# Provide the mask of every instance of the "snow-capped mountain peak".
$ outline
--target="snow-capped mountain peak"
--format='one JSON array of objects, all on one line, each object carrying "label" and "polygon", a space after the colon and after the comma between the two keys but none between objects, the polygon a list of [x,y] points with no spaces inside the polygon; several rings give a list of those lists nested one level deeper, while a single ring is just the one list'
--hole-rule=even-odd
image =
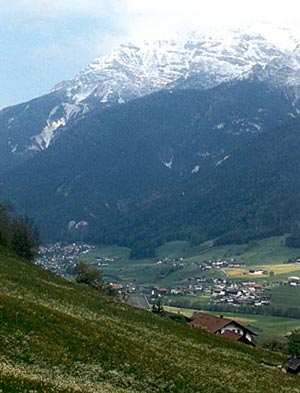
[{"label": "snow-capped mountain peak", "polygon": [[[125,44],[121,45],[107,55],[97,58],[91,63],[72,80],[62,82],[56,85],[49,96],[53,100],[53,104],[49,104],[48,113],[42,123],[32,129],[31,133],[23,144],[9,139],[9,146],[14,146],[11,151],[14,155],[28,151],[38,151],[48,148],[63,129],[86,113],[93,109],[124,103],[130,100],[164,89],[183,89],[188,88],[207,89],[232,80],[253,76],[279,86],[285,86],[298,96],[298,86],[300,86],[300,68],[299,29],[276,28],[267,24],[244,29],[234,30],[209,36],[193,32],[177,36],[169,40],[144,41]],[[11,115],[7,120],[6,128],[13,129],[13,124],[8,124],[8,120],[15,116]]]},{"label": "snow-capped mountain peak", "polygon": [[140,42],[123,44],[107,55],[96,59],[84,70],[77,75],[74,80],[58,85],[55,90],[64,91],[74,103],[81,103],[93,96],[100,102],[104,104],[113,104],[123,102],[159,90],[183,81],[194,75],[199,75],[199,81],[198,88],[209,88],[221,83],[235,78],[249,70],[257,64],[264,66],[277,59],[281,60],[285,55],[294,67],[299,68],[299,61],[296,48],[299,41],[288,31],[284,29],[272,30],[274,36],[271,40],[267,37],[272,37],[270,30],[265,28],[264,34],[260,34],[243,30],[230,31],[226,34],[213,36],[204,36],[195,32],[183,35],[178,39],[163,40],[150,42]]}]

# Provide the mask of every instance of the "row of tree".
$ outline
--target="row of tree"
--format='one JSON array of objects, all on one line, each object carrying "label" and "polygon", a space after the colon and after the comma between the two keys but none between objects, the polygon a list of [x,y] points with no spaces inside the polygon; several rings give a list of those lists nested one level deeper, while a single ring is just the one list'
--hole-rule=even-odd
[{"label": "row of tree", "polygon": [[13,213],[13,209],[11,205],[7,204],[0,204],[0,246],[6,247],[22,257],[28,260],[33,260],[36,255],[39,243],[39,239],[38,232],[32,220],[27,217],[15,217]]},{"label": "row of tree", "polygon": [[[270,305],[263,307],[255,307],[250,305],[248,306],[238,306],[238,314],[266,315],[275,316],[279,317],[300,319],[300,309],[296,307],[278,307]],[[179,297],[172,300],[169,303],[170,306],[182,308],[191,308],[195,309],[211,311],[220,313],[224,312],[231,313],[237,313],[237,307],[232,305],[226,304],[206,304],[196,305],[189,299]]]}]

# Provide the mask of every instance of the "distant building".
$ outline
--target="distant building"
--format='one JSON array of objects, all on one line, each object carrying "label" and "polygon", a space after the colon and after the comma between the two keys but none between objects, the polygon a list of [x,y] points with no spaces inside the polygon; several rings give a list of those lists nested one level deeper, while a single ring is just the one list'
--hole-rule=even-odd
[{"label": "distant building", "polygon": [[296,276],[291,276],[293,277],[289,277],[288,280],[289,285],[294,286],[300,286],[300,277]]},{"label": "distant building", "polygon": [[207,331],[211,333],[218,334],[236,341],[242,342],[249,345],[255,346],[256,344],[255,336],[256,334],[246,327],[239,322],[234,320],[225,318],[221,315],[220,317],[204,313],[194,313],[192,317],[192,321],[190,323],[191,327],[199,328]]},{"label": "distant building", "polygon": [[109,282],[110,287],[115,290],[121,290],[123,287],[124,286],[120,283],[115,282],[111,282],[110,284]]},{"label": "distant building", "polygon": [[156,296],[160,297],[167,296],[167,294],[168,294],[170,290],[169,289],[164,287],[159,287],[161,288],[153,288],[151,292],[152,296]]},{"label": "distant building", "polygon": [[267,275],[268,273],[268,271],[267,270],[259,269],[251,269],[247,272],[250,274],[257,275]]}]

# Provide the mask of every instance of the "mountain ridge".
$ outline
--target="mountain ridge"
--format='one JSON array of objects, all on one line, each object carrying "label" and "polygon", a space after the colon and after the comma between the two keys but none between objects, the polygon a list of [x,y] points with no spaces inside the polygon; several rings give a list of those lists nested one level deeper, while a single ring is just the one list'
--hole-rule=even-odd
[{"label": "mountain ridge", "polygon": [[[91,110],[124,103],[136,98],[164,89],[195,88],[202,90],[239,78],[244,78],[249,74],[259,74],[261,79],[288,89],[292,95],[299,96],[300,76],[300,60],[297,48],[298,41],[290,34],[287,39],[288,44],[283,45],[270,40],[268,36],[245,30],[229,31],[226,35],[207,36],[195,33],[177,37],[177,41],[173,39],[135,44],[123,44],[109,54],[95,60],[72,80],[58,83],[49,94],[41,98],[45,107],[41,113],[40,105],[31,109],[32,101],[20,105],[33,114],[31,124],[21,113],[17,118],[18,106],[6,108],[0,112],[0,129],[4,136],[0,148],[5,149],[11,160],[24,157],[44,150],[58,139],[60,134],[69,128],[68,126]],[[27,139],[19,139],[21,123]],[[35,122],[35,116],[43,117],[43,121]],[[287,64],[292,65],[288,69]]]}]

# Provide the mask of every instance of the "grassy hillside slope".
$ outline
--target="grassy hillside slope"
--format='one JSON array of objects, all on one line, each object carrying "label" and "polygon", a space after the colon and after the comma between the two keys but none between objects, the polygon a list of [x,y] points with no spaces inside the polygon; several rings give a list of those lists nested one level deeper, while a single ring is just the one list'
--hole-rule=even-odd
[{"label": "grassy hillside slope", "polygon": [[104,297],[95,291],[83,286],[66,281],[32,265],[16,259],[11,255],[1,253],[0,261],[0,392],[6,392],[116,392],[206,392],[215,393],[254,392],[300,392],[299,378],[286,375],[277,369],[266,366],[280,364],[283,359],[278,355],[258,349],[253,349],[243,345],[226,340],[128,306],[110,298]]}]

